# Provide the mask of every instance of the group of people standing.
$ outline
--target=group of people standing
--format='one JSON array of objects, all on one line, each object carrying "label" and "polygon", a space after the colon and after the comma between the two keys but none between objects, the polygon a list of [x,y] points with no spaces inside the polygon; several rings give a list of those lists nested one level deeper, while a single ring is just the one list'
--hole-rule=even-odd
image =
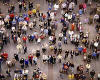
[{"label": "group of people standing", "polygon": [[[83,16],[88,14],[87,11],[88,4],[88,0],[84,0],[82,3],[78,3],[77,0],[65,0],[67,1],[60,0],[56,3],[51,2],[51,4],[49,0],[46,0],[49,6],[48,7],[46,13],[41,10],[43,5],[37,4],[34,7],[34,2],[22,0],[18,0],[18,7],[19,11],[17,13],[16,10],[16,6],[14,6],[14,4],[9,6],[7,15],[1,16],[0,17],[0,52],[1,50],[0,57],[0,71],[1,71],[0,75],[0,79],[2,79],[3,80],[6,76],[2,73],[3,69],[1,69],[2,63],[6,62],[7,69],[6,71],[7,77],[12,78],[14,77],[10,74],[13,72],[15,73],[14,78],[14,80],[28,80],[30,72],[29,72],[28,68],[32,67],[36,67],[37,68],[33,70],[32,78],[30,79],[37,80],[48,80],[47,77],[50,76],[45,73],[41,70],[41,66],[38,66],[40,60],[41,61],[40,63],[53,65],[57,66],[53,64],[59,64],[63,66],[58,70],[60,73],[60,79],[64,79],[64,74],[68,76],[66,77],[70,79],[81,80],[85,80],[89,78],[93,80],[95,79],[95,75],[97,74],[96,80],[100,80],[100,73],[96,72],[91,66],[94,61],[99,61],[100,51],[100,36],[99,32],[100,28],[99,23],[100,17],[96,18],[96,22],[97,24],[95,28],[97,33],[96,34],[93,38],[94,39],[90,38],[91,33],[87,30],[85,30],[85,27],[89,27],[86,25],[90,25],[89,22],[89,18],[86,17],[86,20],[85,25],[82,18]],[[8,46],[9,44],[15,46],[16,48],[16,52],[14,52],[10,53],[6,51],[5,46]],[[75,62],[73,60],[76,58],[80,58],[85,65],[85,66],[81,63],[77,63],[80,64],[76,66]],[[30,54],[29,51],[30,46],[28,45],[37,45],[41,48],[37,49],[33,46]],[[18,63],[20,65],[20,69],[15,68],[15,67]],[[13,58],[11,60],[10,58],[10,54],[13,54]],[[66,48],[71,46],[75,47],[71,49],[69,49]],[[76,6],[79,10],[75,12]],[[14,70],[10,69],[14,66]],[[2,10],[1,13],[3,13]],[[97,15],[100,16],[100,14]],[[3,0],[6,1],[8,0]]]}]

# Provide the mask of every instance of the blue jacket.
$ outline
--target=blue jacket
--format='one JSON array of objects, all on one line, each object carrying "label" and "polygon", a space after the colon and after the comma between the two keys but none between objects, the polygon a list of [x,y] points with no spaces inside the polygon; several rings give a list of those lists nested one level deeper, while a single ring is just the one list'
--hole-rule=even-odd
[{"label": "blue jacket", "polygon": [[30,62],[27,60],[25,60],[25,64],[28,64]]},{"label": "blue jacket", "polygon": [[17,16],[16,15],[14,19],[17,20],[18,20],[19,17]]},{"label": "blue jacket", "polygon": [[28,14],[23,14],[23,18],[29,17],[28,16]]},{"label": "blue jacket", "polygon": [[23,21],[24,21],[24,18],[20,17],[18,18],[18,22]]},{"label": "blue jacket", "polygon": [[96,53],[94,51],[92,54],[93,57],[96,57]]},{"label": "blue jacket", "polygon": [[80,16],[81,15],[82,15],[83,12],[81,8],[79,11]]},{"label": "blue jacket", "polygon": [[36,37],[34,36],[29,37],[32,39],[33,39]]},{"label": "blue jacket", "polygon": [[83,49],[84,48],[80,47],[79,46],[78,51],[82,51]]},{"label": "blue jacket", "polygon": [[16,21],[12,21],[12,24],[16,24]]}]

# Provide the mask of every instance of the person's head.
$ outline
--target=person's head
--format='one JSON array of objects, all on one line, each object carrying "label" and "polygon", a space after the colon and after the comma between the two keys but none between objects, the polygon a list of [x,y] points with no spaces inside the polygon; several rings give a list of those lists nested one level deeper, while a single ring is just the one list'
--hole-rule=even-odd
[{"label": "person's head", "polygon": [[19,2],[19,6],[20,5],[23,3]]},{"label": "person's head", "polygon": [[96,70],[92,69],[93,72]]},{"label": "person's head", "polygon": [[31,56],[33,54],[28,54]]}]

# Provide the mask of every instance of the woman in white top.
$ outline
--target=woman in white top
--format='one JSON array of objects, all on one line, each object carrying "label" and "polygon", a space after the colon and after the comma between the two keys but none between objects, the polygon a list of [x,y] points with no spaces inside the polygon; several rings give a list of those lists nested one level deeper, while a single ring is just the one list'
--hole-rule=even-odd
[{"label": "woman in white top", "polygon": [[41,40],[40,36],[37,40],[37,43],[40,44]]},{"label": "woman in white top", "polygon": [[43,59],[43,63],[47,62],[48,60],[48,56],[45,54],[44,53],[42,57]]},{"label": "woman in white top", "polygon": [[90,64],[86,64],[86,70],[87,68],[86,72],[89,72],[90,67],[91,68]]},{"label": "woman in white top", "polygon": [[33,22],[30,22],[28,25],[31,31],[33,28]]},{"label": "woman in white top", "polygon": [[27,28],[27,26],[25,24],[23,27],[22,25],[23,34],[26,34]]}]

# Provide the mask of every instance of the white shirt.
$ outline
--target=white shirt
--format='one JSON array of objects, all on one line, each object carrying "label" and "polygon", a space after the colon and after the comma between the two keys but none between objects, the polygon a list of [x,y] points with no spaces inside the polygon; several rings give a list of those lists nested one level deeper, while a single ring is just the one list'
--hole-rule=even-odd
[{"label": "white shirt", "polygon": [[62,9],[61,12],[62,16],[64,13],[64,11]]},{"label": "white shirt", "polygon": [[15,27],[12,27],[12,31],[15,30]]},{"label": "white shirt", "polygon": [[65,17],[68,17],[68,13],[65,13]]},{"label": "white shirt", "polygon": [[39,44],[41,41],[41,39],[39,37],[37,41]]},{"label": "white shirt", "polygon": [[100,78],[100,73],[98,73],[98,78]]},{"label": "white shirt", "polygon": [[47,34],[48,34],[48,29],[44,29],[44,33]]},{"label": "white shirt", "polygon": [[66,8],[66,3],[63,3],[62,6],[62,8]]},{"label": "white shirt", "polygon": [[35,35],[38,35],[38,33],[36,32],[32,33]]},{"label": "white shirt", "polygon": [[51,18],[54,19],[54,12],[51,12],[50,15]]},{"label": "white shirt", "polygon": [[27,70],[23,70],[22,74],[23,73],[24,74],[28,74],[29,71]]},{"label": "white shirt", "polygon": [[94,45],[96,47],[98,47],[98,42],[95,42]]},{"label": "white shirt", "polygon": [[27,31],[27,26],[25,25],[21,28],[26,31]]},{"label": "white shirt", "polygon": [[54,6],[54,10],[58,10],[59,9],[59,5],[55,4]]},{"label": "white shirt", "polygon": [[43,32],[44,30],[44,28],[41,28],[40,32]]},{"label": "white shirt", "polygon": [[94,17],[94,19],[99,19],[99,15],[95,14]]},{"label": "white shirt", "polygon": [[88,69],[90,69],[90,64],[87,64],[86,67]]},{"label": "white shirt", "polygon": [[19,43],[16,47],[18,48],[16,49],[22,49],[22,45],[20,44]]},{"label": "white shirt", "polygon": [[26,27],[27,23],[26,20],[25,22],[24,20],[23,23]]},{"label": "white shirt", "polygon": [[29,24],[29,28],[33,28],[33,23],[31,21]]},{"label": "white shirt", "polygon": [[63,37],[63,34],[61,33],[60,32],[59,37]]},{"label": "white shirt", "polygon": [[37,57],[35,55],[33,58],[34,61],[37,61]]},{"label": "white shirt", "polygon": [[12,62],[10,61],[6,61],[7,64],[10,64]]},{"label": "white shirt", "polygon": [[21,40],[18,36],[17,41],[19,43],[21,43]]},{"label": "white shirt", "polygon": [[0,29],[3,31],[5,31],[5,28],[3,27]]},{"label": "white shirt", "polygon": [[48,60],[48,56],[46,55],[44,55],[42,56],[43,60]]},{"label": "white shirt", "polygon": [[72,19],[72,15],[68,15],[68,19]]},{"label": "white shirt", "polygon": [[75,33],[72,31],[67,32],[71,35],[73,35]]},{"label": "white shirt", "polygon": [[0,25],[4,25],[4,21],[0,20]]},{"label": "white shirt", "polygon": [[70,9],[74,8],[75,4],[76,3],[72,2],[69,4],[69,9]]},{"label": "white shirt", "polygon": [[62,59],[62,56],[60,55],[57,56],[58,59]]},{"label": "white shirt", "polygon": [[50,36],[49,39],[51,42],[53,40],[53,36]]}]

